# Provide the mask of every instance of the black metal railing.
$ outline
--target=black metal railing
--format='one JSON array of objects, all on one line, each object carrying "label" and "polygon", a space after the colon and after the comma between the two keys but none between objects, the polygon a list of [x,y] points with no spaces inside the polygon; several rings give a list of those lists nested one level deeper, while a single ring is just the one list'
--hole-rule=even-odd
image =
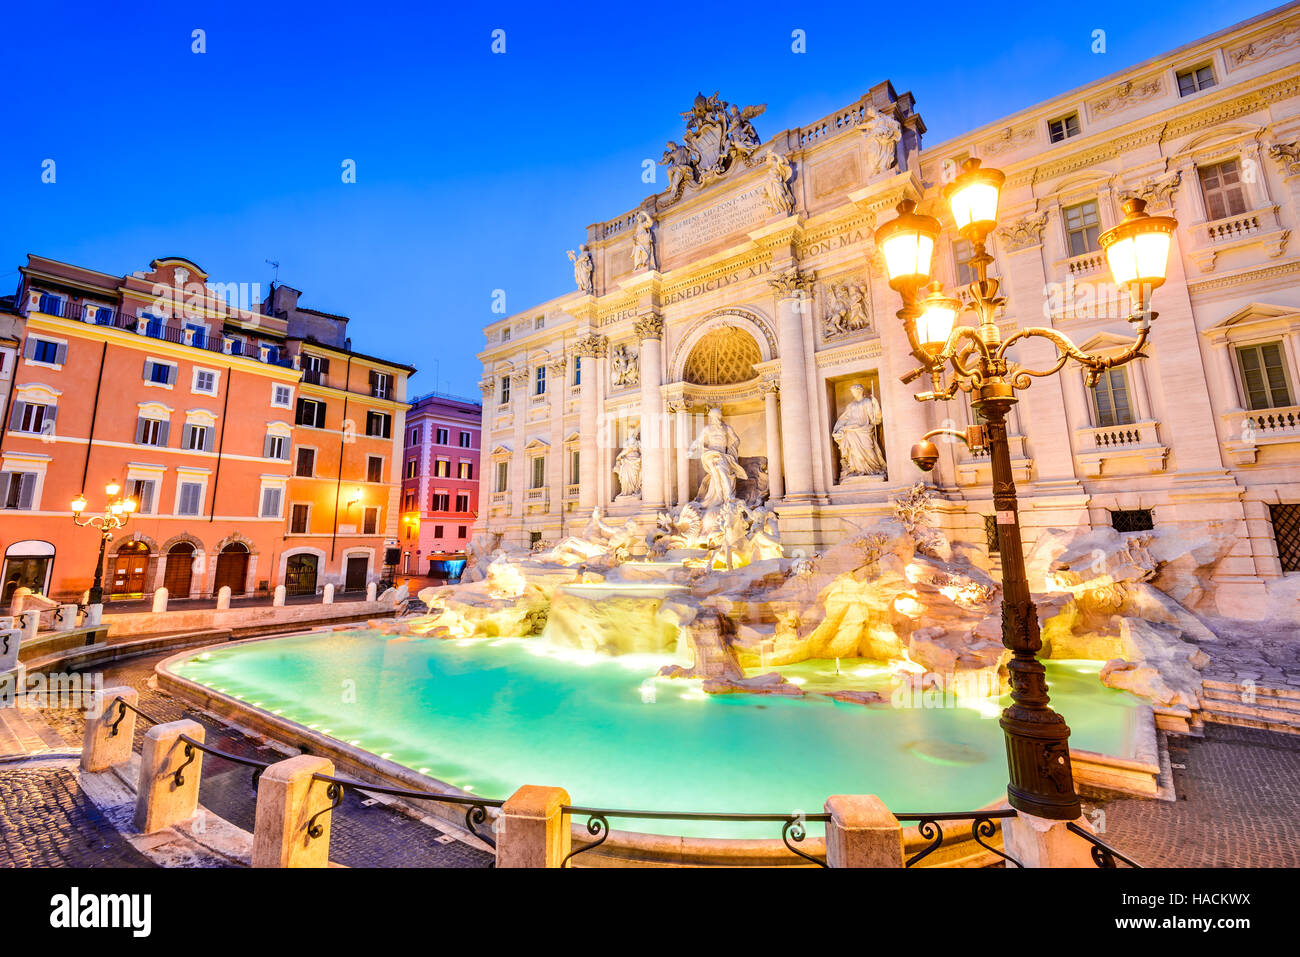
[{"label": "black metal railing", "polygon": [[1090,852],[1094,863],[1100,868],[1118,868],[1117,860],[1132,868],[1142,868],[1142,866],[1086,829],[1074,822],[1070,822],[1066,825],[1068,830],[1084,839],[1091,845]]},{"label": "black metal railing", "polygon": [[806,839],[806,822],[830,822],[831,816],[827,813],[805,814],[801,812],[778,814],[762,814],[655,811],[563,806],[562,813],[587,817],[586,829],[596,840],[572,850],[562,861],[561,867],[567,868],[575,857],[595,849],[606,841],[610,833],[609,818],[624,818],[631,819],[736,822],[782,822],[781,838],[786,847],[795,855],[819,867],[828,867],[825,859],[805,852],[796,845]]},{"label": "black metal railing", "polygon": [[929,845],[906,859],[904,867],[910,868],[940,848],[945,840],[944,823],[970,821],[970,837],[980,846],[1018,868],[1024,868],[1022,863],[985,841],[997,834],[996,820],[1016,817],[1017,813],[1013,808],[968,812],[949,812],[918,814],[899,813],[894,816],[900,821],[915,821],[918,833],[924,839],[930,841]]},{"label": "black metal railing", "polygon": [[467,830],[482,842],[495,850],[496,846],[495,838],[487,833],[479,831],[476,825],[484,825],[488,819],[488,808],[500,808],[505,804],[505,799],[485,799],[468,795],[464,796],[372,784],[321,773],[316,773],[313,779],[328,783],[327,794],[332,800],[331,806],[318,812],[308,821],[308,835],[313,838],[319,837],[322,832],[318,829],[313,833],[317,818],[338,807],[347,788],[415,800],[431,801],[466,807],[465,824]]}]

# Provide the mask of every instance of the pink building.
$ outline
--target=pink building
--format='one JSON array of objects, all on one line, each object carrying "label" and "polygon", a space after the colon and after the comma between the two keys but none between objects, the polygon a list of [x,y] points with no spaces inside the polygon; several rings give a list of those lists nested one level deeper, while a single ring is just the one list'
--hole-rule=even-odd
[{"label": "pink building", "polygon": [[401,562],[399,573],[459,577],[459,561],[464,559],[478,512],[480,446],[482,403],[437,391],[415,399],[407,414],[402,467],[402,527],[400,532]]}]

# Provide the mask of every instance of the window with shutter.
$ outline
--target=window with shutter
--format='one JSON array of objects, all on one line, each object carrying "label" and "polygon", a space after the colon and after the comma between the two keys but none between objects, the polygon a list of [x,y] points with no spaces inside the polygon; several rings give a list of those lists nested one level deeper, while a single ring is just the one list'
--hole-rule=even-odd
[{"label": "window with shutter", "polygon": [[155,484],[154,480],[134,480],[131,484],[130,497],[137,502],[137,511],[142,514],[151,514],[153,510],[153,503]]},{"label": "window with shutter", "polygon": [[308,526],[309,506],[305,504],[296,504],[292,506],[291,514],[290,531],[295,534],[306,534],[308,531]]},{"label": "window with shutter", "polygon": [[24,510],[31,508],[35,485],[37,477],[35,473],[3,472],[0,476],[0,508]]},{"label": "window with shutter", "polygon": [[299,477],[314,477],[315,450],[311,448],[300,447],[297,453],[297,457],[295,469],[295,475]]},{"label": "window with shutter", "polygon": [[1102,375],[1097,384],[1092,389],[1096,414],[1096,425],[1103,427],[1110,427],[1134,423],[1129,394],[1126,371],[1121,368],[1112,368]]},{"label": "window with shutter", "polygon": [[1215,165],[1200,167],[1198,171],[1208,219],[1215,220],[1241,215],[1246,212],[1248,206],[1237,160],[1233,159]]},{"label": "window with shutter", "polygon": [[383,458],[376,456],[367,456],[367,482],[378,483],[382,482]]},{"label": "window with shutter", "polygon": [[183,482],[180,486],[180,493],[178,507],[178,514],[185,515],[200,515],[202,487],[201,483]]},{"label": "window with shutter", "polygon": [[1237,354],[1247,406],[1251,410],[1286,407],[1292,404],[1291,394],[1287,377],[1281,342],[1271,342],[1262,344],[1237,347]]},{"label": "window with shutter", "polygon": [[368,535],[372,535],[377,534],[379,515],[379,508],[375,506],[365,508],[363,522],[363,534]]},{"label": "window with shutter", "polygon": [[282,493],[281,489],[277,487],[268,487],[263,489],[261,508],[260,516],[264,518],[278,517],[280,513],[280,505]]}]

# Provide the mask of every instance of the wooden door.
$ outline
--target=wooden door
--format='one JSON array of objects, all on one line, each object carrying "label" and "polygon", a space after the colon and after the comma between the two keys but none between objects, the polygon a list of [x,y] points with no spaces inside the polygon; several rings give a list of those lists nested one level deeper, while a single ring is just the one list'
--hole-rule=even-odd
[{"label": "wooden door", "polygon": [[218,555],[214,587],[214,592],[219,592],[223,586],[229,586],[232,596],[237,596],[245,594],[249,553],[242,546],[229,545]]},{"label": "wooden door", "polygon": [[141,542],[123,544],[113,560],[110,577],[110,596],[143,595],[145,588],[145,582],[149,556],[148,546]]},{"label": "wooden door", "polygon": [[165,565],[163,586],[167,589],[169,599],[188,598],[192,585],[194,554],[194,546],[186,541],[175,545],[168,552]]},{"label": "wooden door", "polygon": [[366,577],[368,561],[365,556],[351,556],[347,561],[344,589],[348,591],[364,590],[366,586]]}]

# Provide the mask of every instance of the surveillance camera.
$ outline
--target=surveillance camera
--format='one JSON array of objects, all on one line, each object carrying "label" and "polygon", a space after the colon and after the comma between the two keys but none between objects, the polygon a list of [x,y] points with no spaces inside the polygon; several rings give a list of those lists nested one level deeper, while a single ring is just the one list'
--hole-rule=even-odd
[{"label": "surveillance camera", "polygon": [[914,445],[911,450],[910,456],[915,465],[924,472],[931,472],[935,467],[939,457],[939,452],[935,444],[927,439]]}]

